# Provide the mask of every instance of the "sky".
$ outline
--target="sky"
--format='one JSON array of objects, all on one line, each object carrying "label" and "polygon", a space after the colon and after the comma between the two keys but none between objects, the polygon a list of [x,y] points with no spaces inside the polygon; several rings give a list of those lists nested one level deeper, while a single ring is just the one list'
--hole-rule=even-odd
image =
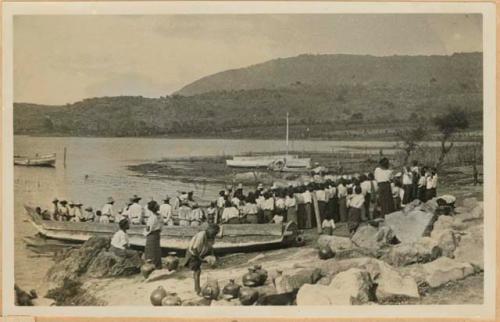
[{"label": "sky", "polygon": [[448,55],[458,52],[482,51],[482,15],[447,14],[316,14],[232,15],[164,15],[142,16],[93,15],[71,16],[14,16],[14,101],[44,104],[65,104],[91,97],[127,95],[140,95],[148,97],[165,96],[202,77],[226,70],[244,67],[280,57],[290,57],[302,54],[356,54],[381,56],[396,55]]}]

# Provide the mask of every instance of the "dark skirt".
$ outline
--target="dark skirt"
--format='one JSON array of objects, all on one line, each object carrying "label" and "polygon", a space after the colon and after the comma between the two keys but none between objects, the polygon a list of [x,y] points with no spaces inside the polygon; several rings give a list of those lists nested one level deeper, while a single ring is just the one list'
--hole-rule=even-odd
[{"label": "dark skirt", "polygon": [[200,257],[194,256],[190,253],[191,252],[186,251],[185,261],[184,266],[189,268],[189,269],[193,271],[197,271],[201,270],[202,260]]},{"label": "dark skirt", "polygon": [[263,210],[263,219],[264,223],[268,223],[272,221],[273,215],[273,211],[271,210]]},{"label": "dark skirt", "polygon": [[345,197],[342,197],[338,199],[339,213],[339,221],[342,222],[346,222],[347,220],[347,202]]},{"label": "dark skirt", "polygon": [[361,221],[361,215],[362,211],[360,208],[356,208],[353,207],[349,208],[349,216],[348,227],[350,232],[355,232],[358,227]]},{"label": "dark skirt", "polygon": [[297,215],[297,224],[299,229],[304,229],[305,225],[305,206],[303,203],[299,203],[301,204],[298,204]]},{"label": "dark skirt", "polygon": [[410,203],[413,199],[412,198],[412,194],[413,188],[411,184],[407,185],[403,185],[404,194],[402,203],[406,205],[406,204]]},{"label": "dark skirt", "polygon": [[378,184],[378,200],[380,208],[380,213],[382,217],[385,217],[385,215],[394,212],[394,202],[392,194],[391,186],[389,182],[381,182],[379,183]]},{"label": "dark skirt", "polygon": [[324,201],[318,201],[318,207],[320,218],[320,222],[324,222],[323,221],[326,217],[326,209],[327,203]]},{"label": "dark skirt", "polygon": [[394,210],[396,211],[401,209],[401,198],[398,196],[393,198],[394,202]]},{"label": "dark skirt", "polygon": [[160,230],[156,230],[147,235],[146,239],[145,252],[145,259],[148,260],[148,259],[152,261],[152,262],[156,267],[157,268],[161,268],[162,265],[161,260],[160,234]]},{"label": "dark skirt", "polygon": [[426,202],[427,201],[426,196],[426,188],[425,186],[423,187],[419,187],[418,190],[418,199],[423,202]]},{"label": "dark skirt", "polygon": [[304,228],[307,229],[309,229],[313,227],[312,225],[313,223],[313,215],[312,204],[310,203],[306,203],[305,205],[304,203],[305,217]]},{"label": "dark skirt", "polygon": [[364,204],[365,216],[367,220],[370,219],[370,220],[373,219],[373,218],[370,213],[371,195],[370,193],[366,193],[365,198]]},{"label": "dark skirt", "polygon": [[294,223],[298,224],[297,219],[297,211],[296,207],[292,207],[287,209],[287,222],[296,222]]},{"label": "dark skirt", "polygon": [[340,221],[339,220],[338,211],[338,199],[335,197],[329,200],[327,204],[327,219],[332,219],[336,222]]},{"label": "dark skirt", "polygon": [[427,200],[431,200],[432,198],[436,197],[436,189],[434,188],[430,188],[432,189],[426,189],[426,198]]}]

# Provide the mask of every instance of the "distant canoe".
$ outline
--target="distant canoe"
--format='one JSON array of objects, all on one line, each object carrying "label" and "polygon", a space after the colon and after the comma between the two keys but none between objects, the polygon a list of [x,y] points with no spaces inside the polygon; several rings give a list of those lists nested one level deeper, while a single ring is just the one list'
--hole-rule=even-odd
[{"label": "distant canoe", "polygon": [[309,169],[311,166],[311,158],[299,158],[296,156],[262,156],[260,157],[235,157],[231,160],[226,160],[227,166],[237,168],[267,168],[280,171],[287,168],[294,168]]},{"label": "distant canoe", "polygon": [[14,159],[14,164],[17,165],[28,166],[49,167],[55,167],[56,159],[56,155],[55,153],[53,154],[49,154],[36,156],[31,158],[29,157],[19,156],[15,156]]},{"label": "distant canoe", "polygon": [[[214,245],[215,253],[226,253],[248,251],[254,251],[273,248],[282,248],[294,244],[298,235],[296,223],[291,222],[284,224],[224,224],[220,226],[220,232]],[[118,225],[114,223],[107,224],[90,222],[65,222],[44,220],[35,211],[35,207],[25,206],[30,221],[40,234],[48,238],[71,242],[84,242],[93,236],[111,237],[118,229]],[[168,226],[162,226],[160,244],[162,248],[166,250],[185,251],[192,237],[203,228],[199,227]],[[144,248],[146,239],[143,234],[145,225],[132,225],[128,231],[130,245],[140,248]]]}]

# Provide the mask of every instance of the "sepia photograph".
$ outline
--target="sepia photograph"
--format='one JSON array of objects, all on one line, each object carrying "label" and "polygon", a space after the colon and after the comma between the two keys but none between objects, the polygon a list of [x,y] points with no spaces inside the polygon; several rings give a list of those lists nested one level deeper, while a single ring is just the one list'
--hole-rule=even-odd
[{"label": "sepia photograph", "polygon": [[26,313],[91,314],[95,311],[134,315],[147,308],[147,314],[199,314],[203,312],[265,314],[261,307],[270,306],[281,316],[300,312],[322,316],[389,315],[400,309],[407,315],[424,316],[431,306],[439,316],[455,313],[439,308],[455,306],[461,315],[495,312],[495,7],[482,4],[368,5],[336,3],[146,3],[90,3],[10,4],[4,6],[4,64],[3,171],[4,309]]}]

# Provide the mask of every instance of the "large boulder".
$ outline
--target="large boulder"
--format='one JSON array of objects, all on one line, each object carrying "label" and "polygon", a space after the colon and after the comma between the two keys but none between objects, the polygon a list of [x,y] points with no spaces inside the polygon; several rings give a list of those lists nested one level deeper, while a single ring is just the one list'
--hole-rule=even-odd
[{"label": "large boulder", "polygon": [[354,244],[359,247],[369,249],[367,250],[376,251],[382,247],[393,243],[396,238],[391,228],[387,226],[374,227],[370,225],[365,225],[358,228],[356,232],[351,239]]},{"label": "large boulder", "polygon": [[46,276],[49,283],[49,288],[57,288],[62,286],[65,279],[72,280],[77,280],[80,276],[86,272],[89,265],[103,249],[107,249],[110,244],[110,239],[102,237],[93,237],[88,240],[79,248],[70,250],[60,256],[53,266],[49,269]]},{"label": "large boulder", "polygon": [[110,251],[102,250],[90,264],[87,268],[86,275],[93,277],[104,277],[127,276],[140,273],[140,268],[143,263],[140,253],[131,251],[129,252],[129,256],[119,256]]},{"label": "large boulder", "polygon": [[418,242],[403,243],[393,246],[381,259],[394,266],[403,266],[415,263],[423,263],[431,261],[442,255],[442,251],[437,242],[433,239],[429,237],[422,237]]},{"label": "large boulder", "polygon": [[420,286],[425,283],[432,288],[440,286],[452,281],[460,280],[474,273],[474,268],[470,264],[461,262],[447,257],[441,257],[436,260],[429,263],[413,265],[413,266],[402,269],[403,274],[413,277]]},{"label": "large boulder", "polygon": [[408,213],[399,211],[386,215],[384,223],[392,229],[397,239],[402,242],[416,242],[424,236],[429,235],[436,217],[433,212],[423,211],[418,207]]},{"label": "large boulder", "polygon": [[333,259],[321,262],[320,267],[322,275],[329,275],[333,276],[341,272],[354,268],[358,268],[369,272],[374,283],[378,284],[376,291],[376,296],[379,301],[389,301],[404,298],[419,298],[417,285],[413,278],[402,276],[395,268],[384,262],[374,258],[365,257],[361,258],[338,260]]},{"label": "large boulder", "polygon": [[159,270],[155,270],[146,278],[145,282],[149,283],[150,282],[167,279],[168,278],[173,276],[176,272],[175,270],[161,269],[157,269]]},{"label": "large boulder", "polygon": [[294,274],[290,275],[284,275],[281,280],[276,283],[276,289],[278,293],[286,293],[294,291],[301,288],[305,284],[314,284],[322,278],[321,271],[318,267],[313,269],[304,269],[299,271]]},{"label": "large boulder", "polygon": [[457,261],[469,263],[473,265],[477,270],[484,270],[484,236],[483,225],[477,225],[469,228],[465,234],[461,236],[458,246],[453,253],[454,257]]},{"label": "large boulder", "polygon": [[335,253],[350,250],[356,247],[353,243],[350,238],[344,237],[325,235],[321,235],[318,239],[318,245],[321,247],[328,247]]},{"label": "large boulder", "polygon": [[460,235],[455,232],[454,230],[450,229],[444,229],[442,230],[433,230],[431,234],[431,238],[436,241],[438,245],[442,252],[442,256],[446,256],[452,258],[454,257],[454,252],[460,240]]},{"label": "large boulder", "polygon": [[366,303],[374,298],[373,293],[374,286],[369,273],[363,270],[353,268],[337,274],[328,286],[306,284],[299,289],[296,300],[298,306],[325,305],[352,305]]}]

